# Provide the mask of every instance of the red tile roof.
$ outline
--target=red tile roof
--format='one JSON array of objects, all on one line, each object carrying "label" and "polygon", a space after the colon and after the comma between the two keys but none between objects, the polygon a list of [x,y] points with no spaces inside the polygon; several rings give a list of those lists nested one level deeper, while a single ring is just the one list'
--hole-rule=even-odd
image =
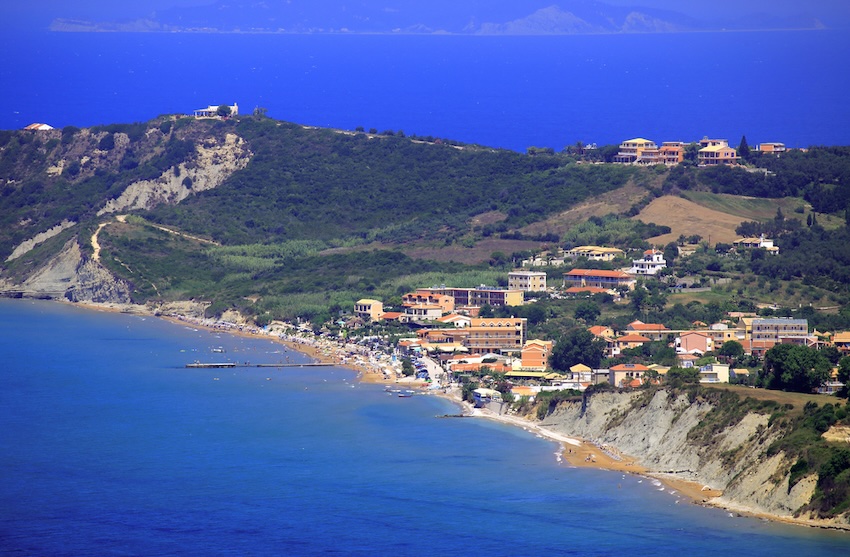
[{"label": "red tile roof", "polygon": [[641,335],[633,334],[630,334],[614,339],[618,342],[649,342],[652,340]]},{"label": "red tile roof", "polygon": [[630,279],[630,275],[622,271],[603,270],[585,269],[573,269],[564,275],[571,276],[583,276],[604,277],[608,277]]}]

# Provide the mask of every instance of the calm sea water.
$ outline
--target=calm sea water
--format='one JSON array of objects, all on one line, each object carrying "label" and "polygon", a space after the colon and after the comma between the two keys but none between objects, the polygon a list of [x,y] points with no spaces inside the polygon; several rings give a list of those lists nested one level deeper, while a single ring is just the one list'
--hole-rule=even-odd
[{"label": "calm sea water", "polygon": [[521,430],[482,420],[436,418],[456,410],[448,401],[428,396],[401,399],[384,394],[380,386],[357,385],[351,371],[335,368],[188,370],[183,365],[196,359],[262,362],[305,361],[304,357],[268,341],[222,336],[149,318],[86,311],[53,303],[0,300],[0,552],[4,555],[540,555],[716,555],[719,548],[727,555],[847,555],[850,536],[729,516],[723,511],[694,506],[649,481],[610,472],[572,469],[555,460],[556,445]]},{"label": "calm sea water", "polygon": [[5,33],[0,38],[0,128],[19,128],[36,121],[60,127],[147,120],[164,113],[186,113],[209,104],[238,103],[243,113],[262,105],[272,117],[304,124],[352,129],[358,126],[454,139],[523,151],[531,145],[560,149],[579,140],[609,145],[638,135],[658,141],[693,141],[707,136],[728,138],[735,146],[744,134],[750,144],[778,141],[794,146],[850,144],[850,103],[845,102],[850,85],[850,34],[846,31],[717,33],[565,37],[340,36]]}]

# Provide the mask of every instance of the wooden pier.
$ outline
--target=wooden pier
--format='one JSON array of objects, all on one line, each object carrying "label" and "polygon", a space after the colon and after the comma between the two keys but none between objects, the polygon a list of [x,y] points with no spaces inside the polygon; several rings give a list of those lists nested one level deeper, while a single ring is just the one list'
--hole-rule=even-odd
[{"label": "wooden pier", "polygon": [[283,368],[308,367],[329,367],[337,365],[333,363],[302,363],[298,364],[288,363],[267,363],[253,364],[249,363],[221,362],[205,363],[195,362],[184,365],[187,368],[204,369],[217,368]]}]

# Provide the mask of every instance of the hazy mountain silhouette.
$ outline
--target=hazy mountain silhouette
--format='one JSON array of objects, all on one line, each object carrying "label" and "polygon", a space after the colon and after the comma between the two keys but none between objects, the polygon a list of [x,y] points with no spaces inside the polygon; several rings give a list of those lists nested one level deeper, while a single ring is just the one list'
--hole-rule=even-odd
[{"label": "hazy mountain silhouette", "polygon": [[815,19],[804,15],[788,18],[763,15],[746,16],[738,14],[726,20],[702,21],[677,12],[638,7],[620,7],[593,0],[543,0],[518,3],[511,0],[432,0],[426,3],[385,0],[362,0],[329,6],[309,0],[293,0],[282,2],[220,0],[210,6],[173,8],[155,13],[143,20],[118,22],[55,20],[52,26],[53,30],[171,31],[328,33],[390,33],[517,34],[522,35],[557,34],[672,32],[730,29],[817,28],[823,25]]}]

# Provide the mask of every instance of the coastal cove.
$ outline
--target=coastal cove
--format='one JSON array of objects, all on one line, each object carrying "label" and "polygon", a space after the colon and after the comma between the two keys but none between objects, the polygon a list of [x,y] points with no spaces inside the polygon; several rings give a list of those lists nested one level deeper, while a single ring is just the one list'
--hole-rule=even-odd
[{"label": "coastal cove", "polygon": [[9,553],[96,555],[119,552],[137,554],[312,554],[332,551],[344,554],[449,555],[472,550],[497,555],[557,553],[644,555],[685,551],[690,555],[714,555],[719,544],[734,555],[843,555],[848,545],[847,534],[776,524],[697,506],[655,481],[635,475],[571,467],[557,458],[561,446],[520,428],[489,420],[434,418],[457,412],[456,404],[437,396],[393,397],[342,367],[317,368],[188,370],[185,363],[222,357],[255,362],[310,362],[310,358],[270,340],[225,334],[144,316],[91,311],[65,304],[25,300],[0,300],[0,331],[5,359],[0,443],[7,480],[0,489],[0,503],[6,511],[0,522],[0,548]]}]

